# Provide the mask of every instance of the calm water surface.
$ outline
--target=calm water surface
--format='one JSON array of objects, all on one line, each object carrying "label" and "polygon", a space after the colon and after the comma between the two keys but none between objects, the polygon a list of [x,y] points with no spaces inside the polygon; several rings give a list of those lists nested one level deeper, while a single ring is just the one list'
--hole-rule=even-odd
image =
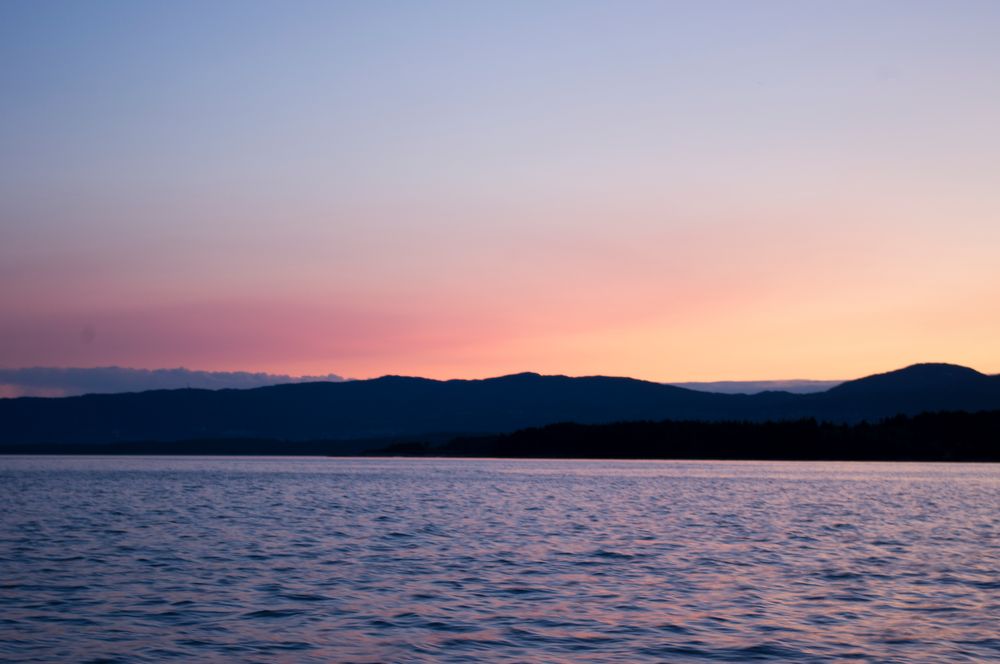
[{"label": "calm water surface", "polygon": [[460,661],[821,661],[851,659],[891,662],[1000,660],[1000,465],[351,459],[0,457],[0,658],[9,661]]}]

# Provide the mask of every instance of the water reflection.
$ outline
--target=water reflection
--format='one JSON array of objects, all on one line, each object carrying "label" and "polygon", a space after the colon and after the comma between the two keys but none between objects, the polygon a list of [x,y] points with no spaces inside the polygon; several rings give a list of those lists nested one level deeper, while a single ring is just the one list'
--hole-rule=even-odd
[{"label": "water reflection", "polygon": [[244,661],[444,661],[829,660],[853,657],[893,662],[1000,658],[994,617],[1000,614],[1000,465],[334,459],[0,458],[1,656],[18,661],[233,659]]}]

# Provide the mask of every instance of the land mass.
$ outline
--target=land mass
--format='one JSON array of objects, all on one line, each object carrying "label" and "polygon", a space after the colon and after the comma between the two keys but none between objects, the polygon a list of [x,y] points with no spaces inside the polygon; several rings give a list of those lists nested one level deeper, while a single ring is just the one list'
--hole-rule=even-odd
[{"label": "land mass", "polygon": [[754,394],[769,391],[783,391],[802,394],[820,392],[825,391],[845,381],[839,380],[767,380],[763,381],[710,381],[667,383],[675,386],[700,391],[733,394]]},{"label": "land mass", "polygon": [[1000,410],[974,413],[957,412],[925,413],[914,416],[900,415],[873,423],[837,424],[812,419],[774,422],[712,422],[690,421],[632,422],[597,425],[565,423],[527,429],[504,435],[457,438],[444,444],[401,442],[370,452],[374,455],[395,456],[444,456],[512,458],[708,459],[785,460],[860,460],[965,461],[1000,462]]},{"label": "land mass", "polygon": [[72,397],[0,399],[0,451],[82,450],[86,447],[144,445],[147,451],[199,450],[197,440],[248,453],[303,453],[305,448],[324,453],[358,453],[396,443],[442,445],[456,438],[490,437],[558,423],[596,425],[626,422],[785,423],[808,420],[831,425],[872,423],[899,415],[951,411],[971,413],[1000,410],[1000,378],[950,364],[925,364],[846,382],[820,393],[806,394],[773,391],[750,395],[711,393],[627,378],[546,376],[528,373],[483,380],[442,381],[394,376],[359,381],[292,384],[241,390],[186,389]]},{"label": "land mass", "polygon": [[73,454],[360,456],[635,459],[683,459],[949,461],[1000,462],[1000,410],[973,413],[959,412],[924,413],[914,416],[900,415],[873,423],[836,424],[813,419],[767,422],[641,421],[591,425],[560,423],[498,435],[468,436],[439,440],[429,437],[406,440],[362,440],[198,439],[174,441],[124,441],[101,443],[0,445],[0,453]]}]

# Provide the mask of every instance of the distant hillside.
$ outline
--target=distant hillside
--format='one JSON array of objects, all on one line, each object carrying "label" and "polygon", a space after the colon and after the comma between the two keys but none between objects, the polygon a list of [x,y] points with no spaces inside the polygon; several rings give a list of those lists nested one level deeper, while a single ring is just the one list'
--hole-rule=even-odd
[{"label": "distant hillside", "polygon": [[839,380],[766,380],[762,381],[715,381],[668,383],[675,386],[693,390],[731,394],[754,394],[766,391],[784,391],[801,394],[820,392],[825,391],[844,382]]},{"label": "distant hillside", "polygon": [[1000,462],[1000,410],[974,413],[956,412],[925,413],[911,417],[900,415],[873,423],[838,424],[818,422],[814,419],[759,423],[686,421],[628,422],[598,425],[556,424],[499,435],[456,439],[442,445],[426,443],[399,443],[371,453],[378,455],[419,455],[518,458],[730,459],[985,461]]},{"label": "distant hillside", "polygon": [[246,389],[277,384],[324,381],[342,381],[342,377],[332,374],[321,376],[299,377],[277,374],[242,372],[199,371],[182,368],[166,369],[140,369],[112,366],[87,368],[39,367],[19,368],[0,368],[0,397],[38,396],[53,397],[144,391],[156,389],[179,389],[186,388],[209,389]]},{"label": "distant hillside", "polygon": [[967,368],[941,364],[923,365],[851,381],[816,395],[772,391],[749,396],[710,393],[626,378],[545,376],[527,373],[482,380],[436,380],[390,376],[370,380],[279,385],[246,390],[163,390],[126,394],[94,395],[51,399],[25,398],[0,400],[0,443],[99,443],[119,441],[161,441],[232,438],[301,441],[411,438],[424,435],[493,434],[560,422],[589,424],[646,420],[790,420],[813,417],[823,421],[848,422],[927,411],[1000,409],[1000,377],[986,376]]}]

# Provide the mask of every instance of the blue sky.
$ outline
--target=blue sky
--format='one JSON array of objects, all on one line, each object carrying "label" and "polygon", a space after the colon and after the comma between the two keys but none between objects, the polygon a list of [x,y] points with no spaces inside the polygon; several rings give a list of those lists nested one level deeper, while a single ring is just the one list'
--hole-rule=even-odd
[{"label": "blue sky", "polygon": [[5,2],[0,9],[0,275],[9,286],[0,295],[0,366],[194,366],[205,369],[367,375],[398,373],[470,377],[527,369],[567,373],[622,373],[660,380],[856,375],[922,360],[952,360],[1000,371],[996,346],[999,230],[996,155],[1000,153],[1000,4],[993,2],[360,2]]}]

